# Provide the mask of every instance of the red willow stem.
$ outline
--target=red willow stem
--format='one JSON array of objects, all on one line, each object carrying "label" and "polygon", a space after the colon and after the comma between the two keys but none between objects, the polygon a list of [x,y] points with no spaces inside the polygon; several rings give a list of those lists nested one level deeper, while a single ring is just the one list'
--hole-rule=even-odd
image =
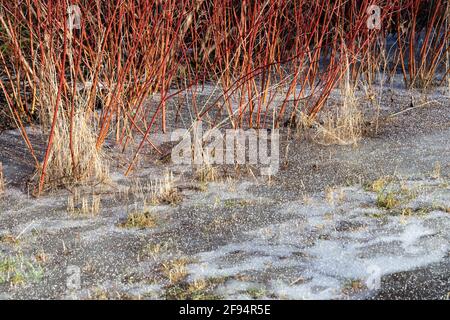
[{"label": "red willow stem", "polygon": [[[273,123],[278,127],[286,117],[303,111],[313,118],[325,107],[332,90],[338,86],[347,70],[353,86],[361,79],[369,82],[374,72],[388,34],[394,34],[399,43],[392,49],[394,69],[399,65],[406,85],[428,85],[443,61],[450,35],[448,30],[443,32],[445,16],[442,0],[424,1],[418,0],[368,1],[247,0],[243,1],[221,0],[132,0],[113,1],[81,0],[73,1],[83,10],[82,27],[69,39],[66,25],[67,0],[25,0],[21,5],[7,0],[0,0],[6,14],[1,22],[11,54],[2,59],[1,71],[7,78],[2,84],[12,116],[20,127],[26,143],[34,157],[33,145],[26,136],[25,127],[32,119],[31,115],[41,108],[42,66],[51,65],[56,69],[58,92],[51,108],[52,119],[39,185],[42,192],[55,134],[62,111],[68,117],[70,154],[73,173],[77,171],[77,150],[74,139],[74,124],[78,103],[86,99],[86,117],[93,117],[92,129],[96,134],[96,148],[101,149],[107,139],[115,136],[115,142],[125,151],[136,136],[141,140],[127,171],[131,170],[140,151],[146,142],[159,153],[151,138],[152,130],[168,130],[172,101],[184,94],[196,119],[207,118],[218,124],[219,117],[228,116],[233,128],[266,126],[273,110]],[[222,96],[213,98],[204,106],[199,106],[197,91],[189,88],[203,86],[209,82],[221,84]],[[366,11],[372,3],[382,8],[382,30],[369,30],[366,26],[368,15]],[[159,92],[158,106],[149,102],[149,95]],[[183,111],[181,104],[175,111],[175,124]],[[78,92],[77,85],[85,86],[89,83],[91,87]],[[277,88],[286,89],[279,101]],[[212,118],[209,114],[213,109],[217,111]],[[172,90],[178,92],[179,96],[173,95]]]}]

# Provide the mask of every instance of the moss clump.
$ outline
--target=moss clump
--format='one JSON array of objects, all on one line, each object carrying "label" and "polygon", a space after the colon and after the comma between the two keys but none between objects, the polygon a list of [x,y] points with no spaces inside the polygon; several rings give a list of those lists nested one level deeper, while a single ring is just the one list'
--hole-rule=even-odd
[{"label": "moss clump", "polygon": [[0,255],[0,284],[7,283],[14,287],[21,286],[25,285],[28,282],[36,282],[40,281],[43,276],[43,270],[40,266],[29,260],[24,258],[21,254],[14,256],[4,256]]},{"label": "moss clump", "polygon": [[387,210],[391,210],[395,208],[400,205],[401,201],[400,200],[394,192],[380,192],[379,194],[378,192],[376,203],[379,208],[382,208]]},{"label": "moss clump", "polygon": [[138,229],[152,228],[156,226],[157,224],[156,218],[148,211],[145,211],[141,212],[134,212],[128,215],[127,220],[119,225],[120,227],[125,228],[140,228]]}]

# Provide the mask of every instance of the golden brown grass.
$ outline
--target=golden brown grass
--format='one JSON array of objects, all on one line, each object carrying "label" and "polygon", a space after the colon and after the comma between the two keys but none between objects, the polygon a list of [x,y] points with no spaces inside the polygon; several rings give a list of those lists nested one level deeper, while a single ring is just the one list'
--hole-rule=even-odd
[{"label": "golden brown grass", "polygon": [[183,258],[172,260],[170,261],[162,264],[162,271],[165,277],[169,280],[170,284],[175,284],[180,282],[186,279],[187,275],[188,275],[186,265],[187,267],[188,261],[188,260],[184,258]]},{"label": "golden brown grass", "polygon": [[143,255],[151,257],[152,259],[156,261],[159,257],[168,251],[171,246],[172,245],[168,242],[161,242],[163,243],[158,243],[150,244],[146,245],[143,250]]},{"label": "golden brown grass", "polygon": [[[39,68],[39,97],[38,101],[40,113],[41,125],[44,135],[53,137],[53,142],[49,151],[47,166],[45,167],[44,184],[46,190],[65,185],[89,182],[101,182],[109,177],[109,169],[101,149],[97,149],[95,127],[93,123],[94,113],[87,108],[90,92],[86,89],[75,91],[76,98],[74,99],[73,114],[68,101],[58,98],[58,77],[56,68],[51,59],[45,59],[43,64]],[[43,165],[38,170],[38,176],[42,177]],[[54,107],[58,104],[58,108]]]},{"label": "golden brown grass", "polygon": [[182,196],[175,184],[175,179],[172,172],[166,171],[166,172],[163,178],[149,181],[140,179],[133,179],[131,185],[127,187],[121,187],[119,190],[120,197],[128,200],[130,196],[137,200],[142,201],[145,207],[152,205],[165,204],[175,205],[182,201]]},{"label": "golden brown grass", "polygon": [[169,286],[165,293],[165,298],[171,300],[218,300],[223,297],[214,294],[214,291],[218,285],[222,284],[226,280],[219,278],[211,278],[209,279],[203,279],[195,280],[190,283],[183,282]]},{"label": "golden brown grass", "polygon": [[155,227],[157,224],[156,218],[153,216],[149,210],[143,210],[145,211],[137,212],[133,212],[128,215],[127,220],[119,225],[120,227],[125,228],[136,228],[140,229],[151,228]]},{"label": "golden brown grass", "polygon": [[38,263],[43,264],[47,263],[49,259],[49,257],[47,253],[45,253],[45,251],[41,249],[35,254],[35,258]]},{"label": "golden brown grass", "polygon": [[355,96],[355,87],[350,78],[348,56],[346,66],[343,66],[345,76],[342,82],[341,91],[342,102],[338,105],[333,106],[327,110],[323,110],[320,116],[320,122],[315,121],[312,125],[310,119],[306,119],[306,126],[311,128],[311,125],[317,129],[312,139],[317,143],[324,145],[352,145],[357,144],[362,137],[363,114],[360,109],[358,101]]},{"label": "golden brown grass", "polygon": [[390,191],[388,192],[382,192],[378,193],[376,202],[378,207],[383,208],[387,210],[390,210],[400,205],[401,201],[398,196],[395,192]]},{"label": "golden brown grass", "polygon": [[338,203],[342,203],[344,201],[345,195],[344,190],[341,188],[327,187],[325,190],[325,197],[327,201],[330,205],[334,205]]},{"label": "golden brown grass", "polygon": [[[240,0],[231,7],[227,1],[186,1],[181,7],[177,1],[168,1],[161,8],[159,1],[129,0],[109,6],[92,5],[100,1],[77,1],[85,14],[79,32],[62,28],[67,1],[53,1],[56,5],[46,6],[47,0],[26,1],[2,1],[8,15],[0,15],[2,45],[1,58],[1,72],[7,79],[0,78],[0,84],[16,121],[20,121],[22,111],[39,112],[44,129],[50,137],[44,163],[40,164],[32,151],[40,175],[39,192],[46,187],[97,180],[107,171],[101,149],[103,142],[115,132],[115,141],[124,148],[132,145],[129,140],[138,139],[142,141],[129,164],[127,173],[131,172],[145,143],[153,132],[160,116],[162,130],[166,131],[166,106],[177,95],[166,93],[176,84],[185,97],[194,96],[194,88],[205,82],[216,82],[223,94],[198,112],[195,101],[185,107],[196,118],[210,119],[210,111],[217,107],[218,118],[226,112],[233,127],[264,127],[266,119],[263,110],[272,110],[282,121],[292,97],[308,107],[294,110],[308,110],[314,118],[328,100],[330,92],[345,74],[344,105],[324,116],[324,121],[318,124],[316,140],[323,144],[355,144],[361,137],[361,116],[350,85],[366,74],[381,69],[376,65],[392,59],[378,59],[386,54],[393,59],[392,73],[402,66],[405,83],[411,86],[418,79],[423,78],[425,87],[447,56],[447,71],[449,66],[448,1],[433,1],[432,10],[425,15],[420,0],[400,1],[398,10],[383,13],[384,32],[366,32],[366,8],[371,1],[274,1],[260,1],[251,6]],[[156,92],[163,98],[160,107],[154,108],[143,99]],[[377,47],[386,41],[386,34],[398,35],[396,48]],[[141,25],[140,32],[134,32],[134,28],[107,28],[122,24]],[[101,116],[96,118],[95,103],[98,99],[103,101]],[[274,95],[283,91],[283,104],[278,106]],[[94,89],[70,90],[90,82]],[[428,35],[423,39],[415,34],[422,29]],[[239,99],[237,112],[232,112],[235,98]],[[290,43],[289,35],[296,33],[295,43]],[[304,94],[308,85],[316,94]],[[298,87],[302,88],[299,100],[296,92]],[[347,48],[349,42],[358,44]],[[412,23],[403,24],[405,18]]]},{"label": "golden brown grass", "polygon": [[366,286],[363,281],[362,281],[358,279],[354,279],[356,280],[351,280],[346,283],[345,284],[342,290],[343,293],[346,294],[353,294],[357,292],[359,292],[365,289],[366,287]]},{"label": "golden brown grass", "polygon": [[81,112],[74,117],[73,144],[75,157],[72,162],[71,149],[69,144],[70,136],[69,124],[67,119],[61,119],[57,124],[54,137],[54,144],[49,159],[46,175],[45,185],[49,188],[65,185],[95,181],[96,182],[103,181],[109,177],[108,167],[101,152],[96,149],[95,144],[95,137],[90,128],[89,122]]},{"label": "golden brown grass", "polygon": [[168,284],[164,295],[166,299],[173,300],[216,300],[221,298],[213,293],[213,292],[216,287],[224,282],[223,278],[198,279],[191,282],[187,282],[188,273],[187,269],[188,259],[182,257],[162,263],[160,269],[163,275],[167,279]]},{"label": "golden brown grass", "polygon": [[150,199],[153,204],[157,204],[161,203],[175,205],[182,201],[182,197],[175,185],[175,180],[172,172],[166,171],[164,178],[155,182],[151,182],[150,187],[151,196]]},{"label": "golden brown grass", "polygon": [[408,204],[412,200],[417,197],[417,190],[411,189],[402,181],[397,178],[393,177],[382,177],[372,182],[373,183],[365,190],[377,193],[376,194],[376,203],[377,207],[390,211],[394,209],[399,209]]},{"label": "golden brown grass", "polygon": [[195,175],[196,175],[196,179],[202,183],[215,182],[218,178],[218,174],[217,170],[214,166],[210,165],[205,165],[197,169]]},{"label": "golden brown grass", "polygon": [[92,194],[88,196],[84,195],[80,195],[77,189],[75,189],[74,193],[68,197],[67,202],[67,212],[71,214],[86,216],[95,216],[99,214],[101,209],[101,199],[99,195]]},{"label": "golden brown grass", "polygon": [[433,172],[432,170],[431,177],[432,179],[436,179],[437,180],[441,178],[441,166],[440,162],[436,162],[434,165]]},{"label": "golden brown grass", "polygon": [[316,143],[324,145],[354,145],[358,143],[362,137],[362,128],[363,118],[362,113],[356,103],[352,99],[348,98],[349,100],[341,105],[328,110],[323,111],[321,124],[316,123],[317,129],[313,139]]},{"label": "golden brown grass", "polygon": [[0,237],[0,243],[10,244],[11,245],[17,245],[21,242],[16,237],[10,234],[6,234],[1,236]]},{"label": "golden brown grass", "polygon": [[386,177],[381,177],[373,181],[367,185],[367,191],[370,191],[378,193],[383,191],[393,180],[393,178],[392,177],[384,176]]}]

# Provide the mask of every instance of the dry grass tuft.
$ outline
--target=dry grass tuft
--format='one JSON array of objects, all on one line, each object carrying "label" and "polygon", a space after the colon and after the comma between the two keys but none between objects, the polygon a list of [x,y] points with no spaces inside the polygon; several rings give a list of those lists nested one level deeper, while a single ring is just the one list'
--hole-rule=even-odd
[{"label": "dry grass tuft", "polygon": [[165,293],[165,298],[171,300],[218,300],[223,298],[215,294],[214,292],[217,287],[226,280],[219,278],[211,278],[209,279],[201,279],[195,280],[190,283],[182,282],[170,285],[167,289]]},{"label": "dry grass tuft", "polygon": [[217,181],[219,175],[218,174],[217,169],[213,166],[209,165],[205,165],[197,169],[195,173],[196,179],[202,183],[214,182]]},{"label": "dry grass tuft", "polygon": [[164,178],[155,182],[150,184],[151,200],[152,204],[161,204],[159,203],[175,205],[182,201],[182,197],[175,185],[175,180],[172,172],[167,171]]},{"label": "dry grass tuft", "polygon": [[144,247],[143,251],[143,255],[145,256],[149,256],[154,260],[156,261],[160,256],[168,251],[171,245],[169,242],[163,242],[161,243],[149,244]]},{"label": "dry grass tuft", "polygon": [[18,238],[10,234],[0,235],[0,243],[3,243],[11,245],[18,245],[20,242]]},{"label": "dry grass tuft", "polygon": [[[179,106],[175,119],[188,112],[192,119],[207,119],[217,125],[224,117],[233,128],[264,128],[272,116],[277,128],[290,110],[292,115],[302,110],[313,120],[328,102],[332,92],[344,77],[343,106],[324,115],[324,121],[317,124],[316,140],[323,144],[355,144],[361,137],[361,115],[353,94],[354,86],[361,80],[371,85],[378,71],[392,76],[401,68],[406,87],[431,86],[446,60],[447,77],[450,63],[449,1],[374,1],[313,1],[301,0],[253,1],[250,7],[246,1],[163,1],[133,0],[115,1],[75,0],[82,14],[82,23],[75,29],[65,27],[69,0],[35,1],[2,1],[2,11],[9,14],[0,14],[0,85],[10,113],[19,128],[40,174],[38,191],[58,185],[100,180],[107,170],[100,147],[114,135],[115,142],[126,150],[137,144],[127,166],[127,174],[133,170],[146,143],[151,141],[151,135],[159,130],[158,122],[165,133],[167,128],[167,111],[172,111],[175,99],[192,97],[192,102]],[[25,130],[28,121],[39,117],[48,136],[44,162],[40,162]],[[366,25],[368,7],[372,4],[383,5],[383,31],[369,32]],[[201,110],[197,110],[197,89],[205,83],[214,83],[222,93],[217,99],[212,95]],[[160,106],[156,108],[145,99],[157,93]],[[396,44],[387,46],[387,35],[396,36]]]},{"label": "dry grass tuft", "polygon": [[162,271],[166,278],[169,280],[170,284],[176,284],[186,279],[187,275],[188,275],[186,265],[187,267],[188,261],[188,260],[184,258],[179,258],[181,259],[176,259],[162,264]]},{"label": "dry grass tuft", "polygon": [[[45,184],[47,188],[54,188],[63,185],[70,185],[87,182],[97,181],[103,181],[107,179],[109,175],[109,170],[101,151],[98,151],[95,144],[96,141],[94,132],[91,130],[89,122],[83,114],[79,111],[74,118],[72,139],[75,158],[72,159],[70,140],[70,125],[68,119],[62,119],[58,121],[54,132],[54,144],[49,159],[46,175]],[[60,118],[65,118],[61,114]]]},{"label": "dry grass tuft", "polygon": [[388,192],[381,192],[377,194],[377,197],[376,202],[377,206],[384,209],[389,210],[393,209],[397,207],[401,204],[401,201],[395,192],[390,191]]},{"label": "dry grass tuft", "polygon": [[153,216],[149,210],[144,210],[146,211],[138,212],[134,212],[128,215],[127,220],[119,225],[120,227],[125,228],[136,228],[140,229],[151,228],[155,227],[157,224],[156,218]]},{"label": "dry grass tuft", "polygon": [[68,197],[67,202],[67,212],[71,214],[86,216],[95,216],[99,214],[101,209],[101,200],[100,196],[93,194],[90,196],[81,196],[77,190],[72,195]]},{"label": "dry grass tuft", "polygon": [[366,185],[366,190],[369,191],[379,193],[383,191],[389,184],[393,182],[394,178],[393,177],[385,176],[377,179]]},{"label": "dry grass tuft", "polygon": [[355,280],[351,280],[344,284],[344,286],[342,290],[343,293],[347,295],[354,294],[363,290],[367,288],[363,281],[358,279],[353,279]]},{"label": "dry grass tuft", "polygon": [[369,183],[364,185],[364,189],[368,192],[372,192],[376,193],[376,204],[378,208],[384,209],[389,211],[394,209],[398,209],[409,203],[409,202],[417,197],[417,190],[409,188],[407,184],[398,177],[394,176],[383,176]]},{"label": "dry grass tuft", "polygon": [[355,95],[355,87],[352,83],[350,76],[348,57],[346,57],[346,65],[342,72],[345,76],[341,88],[342,103],[338,106],[334,106],[329,110],[324,110],[321,115],[321,119],[320,123],[316,123],[316,132],[313,139],[316,142],[323,145],[354,145],[358,143],[362,137],[363,120],[363,115],[359,107],[359,105]]},{"label": "dry grass tuft", "polygon": [[58,98],[58,78],[56,68],[51,59],[47,59],[40,69],[40,93],[39,97],[41,126],[45,135],[51,137],[52,141],[48,150],[47,166],[43,165],[38,169],[39,177],[44,177],[44,181],[39,182],[39,192],[43,185],[47,190],[56,188],[62,185],[68,186],[80,183],[105,181],[109,175],[109,170],[101,150],[97,149],[95,127],[93,123],[93,113],[87,107],[90,94],[88,90],[81,90],[76,92],[76,97],[73,102],[73,113],[68,101]]},{"label": "dry grass tuft", "polygon": [[342,188],[338,188],[328,187],[325,190],[325,197],[327,201],[330,205],[334,205],[338,203],[342,203],[343,202],[345,198],[345,194],[343,189]]},{"label": "dry grass tuft", "polygon": [[324,145],[355,145],[361,140],[362,136],[363,115],[357,104],[356,100],[354,97],[353,92],[349,93],[345,93],[345,101],[341,106],[333,108],[330,110],[325,110],[321,115],[321,124],[316,123],[317,127],[313,140],[317,143]]},{"label": "dry grass tuft", "polygon": [[119,193],[122,198],[129,199],[131,195],[133,198],[143,202],[145,207],[150,205],[167,204],[175,205],[182,201],[182,196],[175,184],[175,179],[172,172],[166,171],[165,175],[162,179],[150,180],[150,181],[139,179],[133,179],[131,185],[120,190]]},{"label": "dry grass tuft", "polygon": [[[317,143],[323,145],[355,145],[362,139],[362,129],[363,117],[361,112],[356,105],[345,104],[340,107],[333,108],[333,110],[322,111],[321,123],[316,122],[311,127],[315,128],[315,131],[312,137],[312,140]],[[312,120],[308,120],[309,123]]]},{"label": "dry grass tuft", "polygon": [[432,179],[439,180],[441,177],[441,166],[440,162],[436,162],[434,165],[433,172],[432,170],[431,177]]}]

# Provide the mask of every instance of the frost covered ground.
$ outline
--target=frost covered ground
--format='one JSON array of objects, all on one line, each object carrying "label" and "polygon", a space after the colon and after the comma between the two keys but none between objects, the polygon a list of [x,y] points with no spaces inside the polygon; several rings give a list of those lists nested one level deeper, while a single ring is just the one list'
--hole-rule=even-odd
[{"label": "frost covered ground", "polygon": [[[176,187],[182,199],[178,204],[145,204],[148,183],[163,178],[166,168],[163,164],[147,164],[137,177],[125,178],[118,169],[108,185],[92,190],[82,190],[80,197],[92,202],[94,193],[101,203],[100,213],[88,215],[67,211],[68,200],[75,190],[62,190],[38,199],[27,196],[26,179],[32,173],[26,163],[21,141],[17,132],[5,131],[0,134],[0,160],[3,164],[8,186],[6,192],[0,199],[0,298],[78,298],[147,299],[164,298],[187,299],[216,298],[261,299],[410,299],[414,298],[447,299],[450,293],[450,110],[448,96],[435,94],[427,106],[410,110],[391,118],[386,116],[409,108],[409,93],[398,90],[392,96],[386,95],[379,133],[365,137],[358,146],[320,146],[304,140],[290,142],[288,164],[270,180],[243,175],[239,178],[207,183],[198,182],[188,173],[173,168]],[[151,218],[151,226],[144,228],[125,228],[123,224],[131,213],[146,211]]]}]

